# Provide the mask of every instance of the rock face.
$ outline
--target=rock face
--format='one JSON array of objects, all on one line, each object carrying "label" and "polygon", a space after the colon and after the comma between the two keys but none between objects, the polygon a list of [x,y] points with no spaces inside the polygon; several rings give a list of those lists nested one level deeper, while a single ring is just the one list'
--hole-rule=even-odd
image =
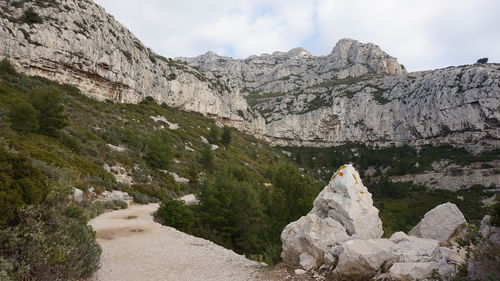
[{"label": "rock face", "polygon": [[351,39],[343,39],[338,42],[330,55],[317,57],[302,49],[294,49],[286,53],[276,52],[270,55],[252,56],[246,59],[234,59],[210,53],[194,58],[180,58],[188,63],[213,72],[236,82],[242,90],[250,104],[262,114],[266,123],[265,129],[258,134],[275,145],[316,146],[326,146],[339,145],[351,142],[360,142],[375,146],[383,146],[408,144],[413,146],[447,144],[474,147],[479,141],[484,149],[500,148],[500,114],[497,109],[500,105],[500,64],[488,64],[461,66],[421,72],[407,73],[398,62],[373,44],[364,44]]},{"label": "rock face", "polygon": [[[356,170],[350,165],[344,165],[335,173],[330,182],[318,196],[314,202],[314,206],[309,214],[286,226],[281,236],[283,248],[282,257],[284,262],[292,267],[308,270],[324,264],[334,273],[352,275],[380,280],[425,280],[437,274],[444,280],[448,280],[460,265],[465,262],[465,253],[451,247],[443,247],[441,242],[448,240],[465,221],[461,212],[453,205],[448,203],[439,206],[427,213],[421,223],[415,229],[422,230],[415,234],[424,238],[411,236],[401,232],[396,232],[388,239],[382,239],[382,228],[377,209],[373,207],[370,194],[363,185]],[[446,213],[448,217],[441,216]]]},{"label": "rock face", "polygon": [[[102,100],[106,99],[117,102],[130,103],[137,103],[150,96],[160,103],[222,119],[234,126],[251,131],[257,129],[259,122],[257,116],[251,113],[244,98],[240,95],[239,90],[226,80],[221,80],[209,72],[201,72],[184,63],[159,56],[146,47],[128,30],[101,7],[90,0],[56,0],[52,1],[23,1],[14,6],[11,1],[0,1],[0,36],[2,40],[0,47],[0,59],[8,58],[17,69],[31,75],[37,75],[76,86],[89,96]],[[44,19],[42,23],[26,24],[21,19],[24,11],[30,7]]]},{"label": "rock face", "polygon": [[426,213],[424,217],[408,234],[417,237],[433,239],[442,242],[448,241],[452,237],[460,232],[467,223],[463,215],[455,204],[450,203],[446,203],[438,206]]}]

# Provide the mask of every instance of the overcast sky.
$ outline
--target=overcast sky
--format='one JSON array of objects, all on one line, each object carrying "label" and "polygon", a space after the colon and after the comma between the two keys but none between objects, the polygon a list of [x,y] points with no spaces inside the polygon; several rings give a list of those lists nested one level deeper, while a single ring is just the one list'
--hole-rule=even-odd
[{"label": "overcast sky", "polygon": [[472,63],[481,57],[489,57],[490,62],[500,62],[500,0],[177,0],[95,0],[127,27],[147,46],[166,57],[195,56],[212,50],[221,55],[243,58],[253,54],[270,53],[274,51],[285,51],[297,47],[303,47],[316,55],[327,55],[339,39],[347,37],[376,44],[412,71]]}]

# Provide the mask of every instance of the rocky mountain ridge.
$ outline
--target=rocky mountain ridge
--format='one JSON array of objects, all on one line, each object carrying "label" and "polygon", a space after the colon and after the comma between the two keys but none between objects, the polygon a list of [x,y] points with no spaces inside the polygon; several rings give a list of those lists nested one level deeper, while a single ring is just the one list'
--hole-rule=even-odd
[{"label": "rocky mountain ridge", "polygon": [[271,55],[253,56],[243,60],[237,60],[210,53],[194,58],[179,58],[193,65],[233,80],[241,87],[249,103],[263,115],[267,124],[260,135],[275,145],[310,146],[331,146],[357,142],[375,146],[408,145],[418,146],[451,144],[461,146],[468,146],[474,151],[479,143],[485,149],[500,148],[498,127],[500,123],[500,64],[479,64],[451,67],[435,70],[407,73],[402,65],[374,44],[364,44],[351,39],[342,39],[337,44],[330,55],[317,57],[300,48],[285,53],[276,52]]},{"label": "rocky mountain ridge", "polygon": [[346,38],[339,41],[328,56],[315,56],[303,48],[295,48],[287,52],[276,52],[272,54],[254,55],[244,59],[233,59],[229,57],[220,56],[212,52],[193,58],[182,57],[178,59],[200,68],[205,69],[226,77],[230,80],[236,82],[243,92],[252,93],[283,93],[307,88],[334,79],[341,79],[349,77],[357,77],[369,74],[406,74],[405,68],[397,62],[397,59],[390,56],[373,43],[361,43],[355,40]]}]

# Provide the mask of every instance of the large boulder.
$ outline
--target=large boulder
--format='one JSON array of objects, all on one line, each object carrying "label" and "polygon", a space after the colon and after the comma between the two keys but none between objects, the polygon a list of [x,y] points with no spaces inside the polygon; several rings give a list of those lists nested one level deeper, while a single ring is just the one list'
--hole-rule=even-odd
[{"label": "large boulder", "polygon": [[359,174],[351,164],[341,166],[333,176],[330,182],[321,192],[314,201],[314,206],[311,212],[322,218],[329,217],[341,223],[346,229],[348,234],[357,239],[370,239],[379,238],[383,235],[382,223],[378,215],[378,210],[373,206],[373,202],[371,194],[363,184]]},{"label": "large boulder", "polygon": [[467,224],[464,216],[455,204],[449,203],[445,203],[436,207],[425,214],[423,219],[409,232],[409,235],[417,237],[433,239],[442,242],[446,242],[460,233]]},{"label": "large boulder", "polygon": [[335,272],[345,274],[361,276],[371,278],[385,265],[389,262],[396,261],[398,257],[394,251],[396,244],[387,239],[369,239],[367,240],[351,240],[343,243],[340,250],[335,250],[338,252],[342,252],[338,256],[338,263],[335,269]]},{"label": "large boulder", "polygon": [[284,262],[289,265],[295,267],[300,267],[307,270],[320,265],[323,261],[324,255],[329,248],[349,239],[345,229],[340,223],[330,218],[323,219],[311,213],[306,216],[301,217],[300,219],[287,225],[281,234],[281,238],[283,246],[283,250],[281,256]]},{"label": "large boulder", "polygon": [[324,261],[324,256],[330,248],[349,239],[363,239],[380,238],[382,234],[382,223],[378,216],[378,211],[373,205],[371,195],[362,183],[359,175],[352,165],[343,165],[333,176],[330,182],[317,197],[314,202],[314,206],[309,214],[286,226],[281,235],[283,249],[282,260],[290,266],[308,269],[318,266]]}]

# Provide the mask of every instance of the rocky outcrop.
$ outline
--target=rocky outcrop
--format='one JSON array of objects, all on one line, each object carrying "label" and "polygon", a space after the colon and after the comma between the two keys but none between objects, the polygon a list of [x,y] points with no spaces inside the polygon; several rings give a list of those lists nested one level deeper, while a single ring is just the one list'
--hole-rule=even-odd
[{"label": "rocky outcrop", "polygon": [[343,165],[335,174],[330,182],[317,197],[314,202],[314,206],[309,214],[286,226],[281,235],[283,249],[281,257],[288,265],[297,266],[307,269],[318,266],[323,262],[325,254],[329,248],[347,240],[359,238],[363,239],[380,238],[383,234],[381,221],[378,216],[378,211],[373,205],[371,195],[362,183],[358,173],[351,165]]},{"label": "rocky outcrop", "polygon": [[408,234],[417,237],[432,239],[442,242],[445,242],[458,235],[467,225],[465,218],[456,205],[451,203],[446,203],[438,206],[426,213],[424,217]]},{"label": "rocky outcrop", "polygon": [[[202,72],[182,62],[162,57],[144,46],[134,35],[92,0],[55,0],[53,1],[21,1],[14,5],[9,1],[0,1],[0,36],[2,40],[0,47],[0,59],[8,58],[16,69],[31,75],[39,75],[63,83],[74,85],[93,98],[126,103],[137,103],[149,96],[159,102],[186,110],[199,112],[211,117],[217,117],[236,127],[251,131],[257,129],[260,125],[258,117],[249,111],[247,104],[235,85],[226,80],[218,78],[209,72]],[[28,24],[22,20],[23,12],[31,8],[43,18],[43,22]]]},{"label": "rocky outcrop", "polygon": [[[422,237],[415,237],[398,231],[388,239],[382,239],[382,230],[377,208],[373,207],[370,194],[363,185],[356,170],[350,165],[344,165],[335,173],[330,182],[315,200],[313,209],[309,214],[290,224],[285,228],[281,236],[283,247],[282,257],[285,263],[292,267],[308,270],[323,265],[322,268],[329,268],[329,272],[383,280],[423,280],[438,276],[447,281],[465,260],[464,252],[458,251],[448,243],[449,247],[444,247],[442,242],[450,239],[465,222],[462,213],[452,204],[447,203],[439,206],[427,213],[422,221],[414,229],[413,233]],[[446,213],[448,217],[442,215]]]}]

